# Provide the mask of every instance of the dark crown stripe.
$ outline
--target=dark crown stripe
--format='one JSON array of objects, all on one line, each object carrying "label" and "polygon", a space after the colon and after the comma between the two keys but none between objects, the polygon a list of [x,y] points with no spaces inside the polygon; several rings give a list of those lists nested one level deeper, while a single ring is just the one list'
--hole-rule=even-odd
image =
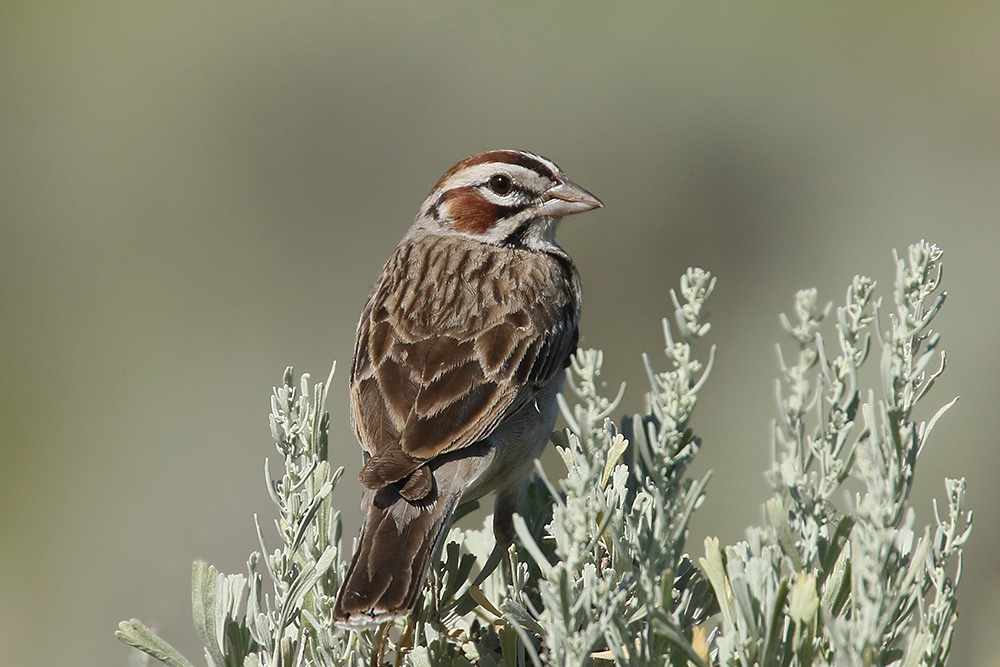
[{"label": "dark crown stripe", "polygon": [[550,166],[533,155],[517,151],[514,155],[516,159],[513,163],[536,172],[537,173],[551,179],[556,177]]}]

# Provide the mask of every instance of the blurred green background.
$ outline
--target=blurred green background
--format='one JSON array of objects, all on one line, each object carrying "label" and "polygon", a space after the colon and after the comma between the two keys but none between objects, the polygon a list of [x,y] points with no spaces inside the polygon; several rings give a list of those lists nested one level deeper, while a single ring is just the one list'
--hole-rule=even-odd
[{"label": "blurred green background", "polygon": [[[796,289],[814,286],[838,304],[855,272],[872,274],[890,297],[892,251],[925,237],[944,247],[948,301],[938,320],[950,364],[922,415],[959,393],[963,398],[939,426],[919,466],[913,501],[921,526],[933,520],[931,498],[943,498],[943,477],[966,475],[977,524],[967,552],[953,664],[1000,665],[995,626],[1000,613],[998,344],[1000,306],[1000,3],[441,4],[5,2],[0,10],[0,447],[0,660],[6,665],[125,665],[131,652],[112,637],[118,621],[138,616],[192,658],[201,659],[190,617],[189,565],[197,557],[236,573],[256,546],[251,513],[272,517],[262,478],[263,459],[273,455],[267,425],[270,391],[288,363],[323,379],[334,360],[349,364],[355,323],[370,286],[430,187],[458,158],[494,147],[526,148],[549,156],[606,202],[606,209],[566,221],[559,236],[585,278],[584,346],[604,348],[610,394],[623,379],[631,384],[623,411],[642,409],[643,350],[663,369],[660,318],[671,310],[667,292],[687,265],[702,265],[720,278],[711,309],[718,360],[693,423],[705,440],[696,473],[715,472],[688,546],[696,557],[707,534],[738,541],[765,498],[780,312],[791,310]],[[345,509],[346,543],[358,528],[356,471],[360,457],[347,421],[345,371],[331,392],[333,459],[349,468],[334,500]]]}]

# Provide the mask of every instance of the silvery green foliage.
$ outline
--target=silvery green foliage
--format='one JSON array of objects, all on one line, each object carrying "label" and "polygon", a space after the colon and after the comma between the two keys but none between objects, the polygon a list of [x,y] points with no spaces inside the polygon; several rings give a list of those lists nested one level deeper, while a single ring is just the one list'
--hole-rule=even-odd
[{"label": "silvery green foliage", "polygon": [[[413,614],[368,632],[332,631],[332,605],[346,567],[340,548],[341,523],[328,498],[343,470],[331,471],[327,458],[326,384],[297,383],[290,368],[272,398],[271,430],[285,470],[278,479],[267,474],[281,546],[269,553],[258,525],[261,551],[250,556],[247,575],[223,575],[204,563],[194,564],[193,613],[209,666],[370,665],[476,667],[619,665],[940,665],[946,662],[954,620],[962,550],[972,522],[963,508],[965,480],[947,480],[948,510],[918,536],[908,501],[916,460],[944,406],[926,423],[911,414],[945,366],[929,323],[940,307],[940,250],[923,242],[897,263],[894,309],[883,332],[872,279],[856,277],[836,315],[837,355],[830,357],[820,330],[832,307],[819,307],[815,290],[798,293],[795,319],[781,319],[795,346],[793,358],[779,357],[783,374],[777,385],[779,416],[774,428],[773,498],[765,504],[766,525],[749,529],[746,541],[724,548],[710,538],[699,569],[684,552],[689,519],[703,501],[707,479],[689,479],[686,471],[702,444],[689,427],[697,396],[711,369],[714,347],[704,365],[692,351],[709,330],[703,310],[716,282],[706,271],[689,269],[674,293],[675,329],[663,321],[668,370],[658,373],[645,357],[650,386],[645,414],[623,417],[620,428],[610,419],[624,392],[611,399],[601,395],[602,353],[585,349],[573,357],[563,413],[570,428],[553,436],[567,473],[554,483],[540,467],[521,495],[515,525],[520,540],[490,572],[493,538],[489,516],[482,530],[453,527]],[[137,620],[121,623],[118,637],[171,667],[192,664]],[[880,393],[862,387],[860,372],[875,337],[881,350]],[[835,501],[848,481],[860,490],[839,509]]]},{"label": "silvery green foliage", "polygon": [[[912,412],[944,369],[944,352],[938,352],[940,336],[929,327],[946,297],[940,290],[941,250],[923,241],[910,247],[907,258],[896,257],[896,278],[887,329],[881,329],[881,301],[874,298],[875,281],[855,276],[843,306],[836,308],[837,355],[831,357],[820,328],[831,307],[818,307],[816,290],[801,291],[796,298],[796,319],[781,318],[795,345],[795,356],[788,360],[778,349],[782,375],[777,387],[779,417],[774,428],[774,465],[769,475],[775,494],[765,505],[766,525],[748,530],[748,540],[721,550],[717,540],[708,539],[702,565],[722,603],[722,624],[714,642],[714,660],[721,665],[945,665],[955,617],[955,591],[961,575],[961,549],[969,534],[972,516],[963,509],[965,480],[946,480],[948,511],[943,517],[935,506],[936,527],[915,531],[915,514],[908,502],[917,459],[939,417],[955,402],[946,403],[927,421],[918,421]],[[873,336],[880,346],[879,391],[862,388],[859,371],[869,356]],[[848,479],[860,490],[848,496],[843,512],[834,502]]]},{"label": "silvery green foliage", "polygon": [[[279,478],[272,479],[267,461],[264,466],[268,489],[277,510],[276,528],[282,547],[268,552],[259,523],[256,528],[262,551],[250,555],[247,574],[221,575],[214,567],[198,561],[193,566],[192,599],[195,627],[205,647],[205,662],[211,667],[289,667],[303,665],[364,665],[374,642],[370,632],[337,636],[332,631],[332,607],[345,567],[340,550],[341,525],[339,512],[332,508],[329,497],[343,470],[331,471],[327,456],[329,417],[324,405],[331,377],[310,390],[308,374],[296,386],[292,369],[287,368],[282,385],[275,388],[271,401],[270,428],[285,469]],[[187,667],[193,664],[135,619],[119,624],[118,638],[172,667]],[[259,570],[261,563],[267,579]]]}]

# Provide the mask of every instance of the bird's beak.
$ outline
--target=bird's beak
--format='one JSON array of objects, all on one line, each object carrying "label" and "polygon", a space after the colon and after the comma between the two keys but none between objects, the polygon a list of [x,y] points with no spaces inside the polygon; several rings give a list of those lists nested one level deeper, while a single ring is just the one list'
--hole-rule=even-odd
[{"label": "bird's beak", "polygon": [[558,183],[543,193],[541,198],[541,202],[535,211],[539,217],[559,217],[587,211],[599,207],[603,207],[603,203],[595,196],[565,176],[561,176]]}]

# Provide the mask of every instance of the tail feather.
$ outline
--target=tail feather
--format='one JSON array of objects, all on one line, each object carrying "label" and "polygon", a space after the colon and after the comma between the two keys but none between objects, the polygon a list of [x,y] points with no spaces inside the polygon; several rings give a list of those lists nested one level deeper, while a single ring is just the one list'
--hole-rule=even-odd
[{"label": "tail feather", "polygon": [[382,622],[411,611],[423,587],[431,559],[443,541],[461,493],[438,496],[423,507],[411,504],[400,496],[393,485],[364,495],[372,498],[357,548],[335,603],[334,616],[339,624],[356,627]]},{"label": "tail feather", "polygon": [[[363,505],[367,510],[358,545],[335,603],[334,616],[336,624],[352,628],[359,628],[386,621],[412,611],[422,590],[431,562],[438,552],[448,532],[456,507],[470,489],[489,467],[496,454],[495,448],[486,440],[456,451],[437,456],[426,464],[431,490],[420,500],[410,500],[405,479],[374,490],[366,487],[363,492]],[[477,497],[489,489],[481,489],[466,500]]]}]

